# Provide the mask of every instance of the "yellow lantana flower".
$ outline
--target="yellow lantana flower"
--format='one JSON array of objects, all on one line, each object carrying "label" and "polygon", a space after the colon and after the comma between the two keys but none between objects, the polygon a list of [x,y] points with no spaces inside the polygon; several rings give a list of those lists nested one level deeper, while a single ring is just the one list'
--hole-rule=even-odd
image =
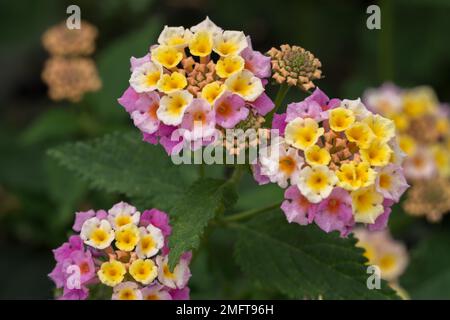
[{"label": "yellow lantana flower", "polygon": [[142,284],[146,285],[152,282],[156,278],[157,274],[157,268],[153,260],[149,259],[144,260],[142,259],[137,259],[130,265],[129,272],[134,279]]},{"label": "yellow lantana flower", "polygon": [[206,100],[212,105],[213,105],[216,100],[226,91],[226,86],[217,81],[215,81],[204,86],[201,93],[201,97]]},{"label": "yellow lantana flower", "polygon": [[126,270],[125,266],[119,261],[115,260],[110,260],[112,261],[102,263],[100,269],[97,273],[99,278],[102,283],[107,285],[113,287],[117,285],[123,281]]},{"label": "yellow lantana flower", "polygon": [[324,129],[319,127],[318,123],[314,120],[310,118],[302,119],[304,118],[297,118],[287,124],[285,131],[285,139],[287,143],[293,146],[302,150],[305,150],[309,147],[315,145],[319,137],[323,135]]},{"label": "yellow lantana flower", "polygon": [[309,147],[305,150],[305,156],[306,162],[312,166],[319,165],[328,165],[331,159],[330,153],[324,148],[320,148],[318,145],[314,145]]},{"label": "yellow lantana flower", "polygon": [[137,226],[133,224],[129,224],[119,228],[116,232],[115,237],[116,242],[115,243],[117,247],[121,250],[126,251],[132,251],[135,247],[139,241],[139,230]]},{"label": "yellow lantana flower", "polygon": [[337,107],[339,108],[332,109],[329,113],[329,120],[330,128],[335,131],[338,132],[344,131],[352,125],[355,120],[355,117],[353,111],[349,109],[342,107]]},{"label": "yellow lantana flower", "polygon": [[183,56],[182,52],[181,52],[174,47],[162,45],[159,46],[151,50],[151,56],[152,60],[158,63],[168,69],[171,69],[175,67],[179,64],[183,57]]},{"label": "yellow lantana flower", "polygon": [[216,69],[215,69],[218,76],[222,78],[227,78],[234,74],[243,70],[245,63],[244,59],[241,57],[236,55],[232,55],[220,59],[217,63],[216,65]]},{"label": "yellow lantana flower", "polygon": [[354,217],[355,222],[365,223],[369,223],[371,224],[375,222],[376,218],[382,214],[384,210],[384,208],[382,204],[383,200],[383,196],[379,193],[375,191],[374,187],[365,187],[351,192],[352,202],[352,206]]},{"label": "yellow lantana flower", "polygon": [[309,202],[313,203],[317,203],[329,196],[338,180],[334,172],[330,170],[327,166],[315,166],[313,167],[306,167],[301,170],[299,180],[298,187],[303,196],[307,198]]},{"label": "yellow lantana flower", "polygon": [[352,162],[342,164],[336,174],[339,180],[338,182],[338,186],[350,191],[356,190],[362,187],[366,187],[372,185],[376,178],[376,172],[372,169],[368,163],[364,162],[358,163]]},{"label": "yellow lantana flower", "polygon": [[367,149],[360,150],[361,157],[363,161],[368,162],[372,166],[384,166],[389,163],[391,158],[392,150],[386,143],[383,143],[375,139],[370,145]]},{"label": "yellow lantana flower", "polygon": [[361,122],[354,122],[349,128],[345,130],[345,134],[347,138],[350,142],[354,142],[359,148],[368,148],[375,137],[372,131],[369,126],[365,123]]},{"label": "yellow lantana flower", "polygon": [[211,33],[205,30],[203,30],[195,33],[191,39],[189,43],[189,49],[191,54],[195,56],[204,57],[205,57],[211,54],[213,46],[213,38]]},{"label": "yellow lantana flower", "polygon": [[167,94],[170,93],[183,89],[187,86],[187,82],[186,77],[182,74],[178,72],[174,72],[169,75],[170,74],[163,74],[160,79],[157,83],[157,86],[158,90]]},{"label": "yellow lantana flower", "polygon": [[226,79],[225,84],[228,90],[233,93],[237,94],[247,101],[253,101],[257,99],[261,94],[264,90],[261,79],[255,76],[248,70],[244,69],[242,71],[235,73]]},{"label": "yellow lantana flower", "polygon": [[395,125],[393,121],[389,119],[383,117],[379,115],[370,115],[369,117],[365,118],[362,122],[367,124],[374,134],[379,141],[384,142],[388,142],[395,134]]}]

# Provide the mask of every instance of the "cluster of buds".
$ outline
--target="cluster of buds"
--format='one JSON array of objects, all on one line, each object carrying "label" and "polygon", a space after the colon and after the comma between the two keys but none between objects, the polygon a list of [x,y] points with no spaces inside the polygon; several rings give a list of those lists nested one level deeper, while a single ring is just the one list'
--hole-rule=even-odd
[{"label": "cluster of buds", "polygon": [[98,91],[101,87],[101,81],[99,77],[95,63],[92,59],[87,57],[95,51],[95,40],[98,33],[96,28],[87,22],[82,21],[80,29],[68,29],[65,22],[52,27],[43,34],[42,41],[44,48],[50,53],[51,57],[46,61],[42,75],[43,81],[48,85],[49,91],[49,97],[53,100],[57,101],[66,99],[72,102],[77,102],[81,100],[85,93]]},{"label": "cluster of buds", "polygon": [[404,209],[409,213],[416,216],[424,215],[431,221],[439,221],[444,213],[450,212],[450,204],[447,200],[450,187],[450,124],[448,116],[449,112],[448,106],[439,102],[433,90],[428,87],[420,87],[403,90],[391,84],[385,84],[379,88],[366,90],[365,99],[366,103],[370,109],[394,121],[398,132],[400,148],[407,156],[402,164],[405,175],[412,187],[404,204]]},{"label": "cluster of buds", "polygon": [[281,46],[280,49],[272,48],[268,52],[268,54],[271,58],[272,70],[273,74],[272,77],[277,83],[281,84],[285,83],[290,86],[295,86],[304,91],[308,91],[315,87],[313,81],[321,78],[321,62],[310,52],[299,46],[291,46],[286,44]]},{"label": "cluster of buds", "polygon": [[357,223],[364,223],[372,230],[382,229],[386,226],[392,204],[399,201],[400,197],[408,187],[400,164],[403,156],[397,144],[394,121],[369,112],[359,99],[349,100],[330,99],[317,88],[313,94],[301,102],[288,104],[286,114],[275,114],[271,129],[278,129],[281,139],[271,141],[271,145],[259,154],[259,162],[253,167],[255,179],[260,183],[273,182],[286,189],[284,202],[281,207],[289,222],[294,222],[304,225],[314,222],[326,232],[337,230],[345,237]]},{"label": "cluster of buds", "polygon": [[173,270],[170,270],[168,263],[168,241],[171,231],[167,214],[155,209],[147,210],[140,214],[135,207],[123,202],[114,205],[107,213],[105,210],[80,212],[76,213],[73,230],[80,233],[70,237],[69,241],[53,251],[57,264],[49,276],[61,292],[59,299],[82,299],[93,298],[94,292],[103,292],[104,296],[94,296],[101,299],[111,298],[117,300],[156,300],[189,299],[189,289],[186,285],[190,277],[189,265],[192,253],[184,253]]},{"label": "cluster of buds", "polygon": [[[140,58],[131,58],[131,69],[130,86],[119,100],[133,120],[134,124],[143,134],[144,140],[153,144],[160,143],[170,155],[180,150],[180,143],[187,143],[193,146],[209,144],[215,140],[216,130],[233,129],[248,118],[264,116],[274,108],[274,104],[264,92],[265,80],[271,75],[270,58],[252,49],[250,38],[240,31],[223,30],[207,18],[189,29],[182,27],[170,27],[166,26],[158,38],[158,44],[152,46],[148,54]],[[181,136],[173,137],[174,130],[183,131]]]}]

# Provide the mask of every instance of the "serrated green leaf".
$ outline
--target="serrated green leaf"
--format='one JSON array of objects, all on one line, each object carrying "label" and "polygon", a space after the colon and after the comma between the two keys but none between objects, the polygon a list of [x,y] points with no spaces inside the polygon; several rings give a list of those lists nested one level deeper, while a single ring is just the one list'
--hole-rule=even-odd
[{"label": "serrated green leaf", "polygon": [[300,299],[309,298],[316,299],[320,297],[326,299],[391,299],[396,298],[396,294],[383,283],[383,288],[379,290],[368,290],[366,283],[369,276],[366,272],[365,259],[362,255],[362,250],[354,246],[356,242],[354,238],[342,239],[336,234],[326,234],[315,226],[301,227],[295,224],[288,224],[281,212],[277,211],[258,216],[247,224],[236,225],[238,232],[238,240],[236,244],[236,257],[244,272],[250,277],[266,287],[273,288],[290,297]]},{"label": "serrated green leaf", "polygon": [[401,284],[413,299],[450,299],[450,235],[447,230],[442,232],[437,232],[422,242],[412,251],[410,264],[404,275],[401,278]]},{"label": "serrated green leaf", "polygon": [[172,209],[171,213],[174,218],[172,222],[173,227],[172,234],[169,241],[169,246],[171,250],[169,256],[169,265],[172,270],[174,268],[183,252],[189,251],[198,247],[203,233],[210,220],[218,214],[223,212],[226,207],[230,207],[236,202],[237,198],[233,184],[223,180],[206,178],[199,180],[190,186],[181,198],[176,203]]},{"label": "serrated green leaf", "polygon": [[91,187],[112,192],[122,193],[130,197],[156,198],[161,197],[177,197],[182,191],[187,182],[179,167],[172,164],[171,160],[160,147],[152,146],[142,141],[137,133],[117,133],[87,142],[71,143],[49,150],[48,154],[64,166],[73,171],[79,176],[90,183]]}]

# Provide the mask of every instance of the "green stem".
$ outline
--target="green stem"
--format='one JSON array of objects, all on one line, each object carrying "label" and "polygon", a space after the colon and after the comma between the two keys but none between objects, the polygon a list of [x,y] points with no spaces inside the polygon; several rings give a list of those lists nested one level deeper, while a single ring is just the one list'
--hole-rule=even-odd
[{"label": "green stem", "polygon": [[266,212],[277,208],[280,207],[280,203],[276,203],[265,207],[256,209],[252,209],[235,214],[225,217],[221,220],[224,222],[232,222],[244,220],[249,218],[260,213]]},{"label": "green stem", "polygon": [[236,165],[232,174],[228,181],[237,185],[239,182],[245,171],[245,167],[242,165]]},{"label": "green stem", "polygon": [[275,106],[273,110],[270,112],[266,118],[266,123],[270,126],[271,126],[272,120],[274,115],[283,103],[284,99],[290,88],[286,83],[282,83],[284,84],[281,84],[274,101]]}]

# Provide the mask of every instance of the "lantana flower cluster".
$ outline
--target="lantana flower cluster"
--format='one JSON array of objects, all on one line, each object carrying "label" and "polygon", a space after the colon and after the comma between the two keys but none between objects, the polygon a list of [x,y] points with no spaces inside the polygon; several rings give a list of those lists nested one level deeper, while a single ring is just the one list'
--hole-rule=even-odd
[{"label": "lantana flower cluster", "polygon": [[439,102],[433,90],[428,87],[418,87],[411,89],[400,89],[392,84],[388,83],[376,89],[369,89],[365,94],[365,100],[368,107],[375,112],[391,119],[395,122],[398,132],[398,138],[400,147],[407,155],[403,163],[404,173],[412,187],[404,204],[405,210],[414,215],[426,215],[430,221],[439,221],[444,213],[450,211],[450,138],[449,107]]},{"label": "lantana flower cluster", "polygon": [[[274,108],[274,104],[264,91],[267,80],[271,75],[271,59],[259,52],[252,49],[250,38],[240,31],[223,30],[207,18],[189,29],[182,27],[165,27],[158,38],[158,44],[152,45],[148,54],[140,58],[131,58],[131,70],[130,85],[118,102],[124,107],[142,133],[145,141],[154,144],[160,143],[169,154],[177,153],[180,140],[189,141],[191,148],[215,142],[215,129],[233,129],[241,122],[263,116]],[[181,129],[182,134],[172,138],[175,129]]]},{"label": "lantana flower cluster", "polygon": [[372,230],[385,228],[391,211],[390,206],[399,199],[408,186],[400,166],[403,156],[397,144],[395,136],[395,126],[393,121],[368,111],[360,99],[350,100],[329,99],[318,87],[305,101],[288,104],[286,113],[274,115],[272,129],[278,129],[281,138],[260,154],[259,161],[253,168],[255,178],[260,184],[272,182],[285,189],[285,200],[281,206],[289,222],[295,222],[304,226],[313,222],[326,232],[337,230],[345,237],[352,229],[356,223],[364,223]]},{"label": "lantana flower cluster", "polygon": [[190,275],[189,265],[191,258],[191,252],[184,253],[173,270],[168,269],[168,241],[171,231],[167,214],[156,209],[146,210],[141,214],[135,207],[123,202],[116,204],[109,210],[77,212],[73,230],[79,233],[70,237],[68,242],[53,251],[57,264],[49,276],[61,292],[60,299],[86,299],[90,297],[92,292],[107,292],[108,296],[103,296],[99,298],[110,298],[116,300],[154,300],[189,299],[189,289],[187,285]]}]

